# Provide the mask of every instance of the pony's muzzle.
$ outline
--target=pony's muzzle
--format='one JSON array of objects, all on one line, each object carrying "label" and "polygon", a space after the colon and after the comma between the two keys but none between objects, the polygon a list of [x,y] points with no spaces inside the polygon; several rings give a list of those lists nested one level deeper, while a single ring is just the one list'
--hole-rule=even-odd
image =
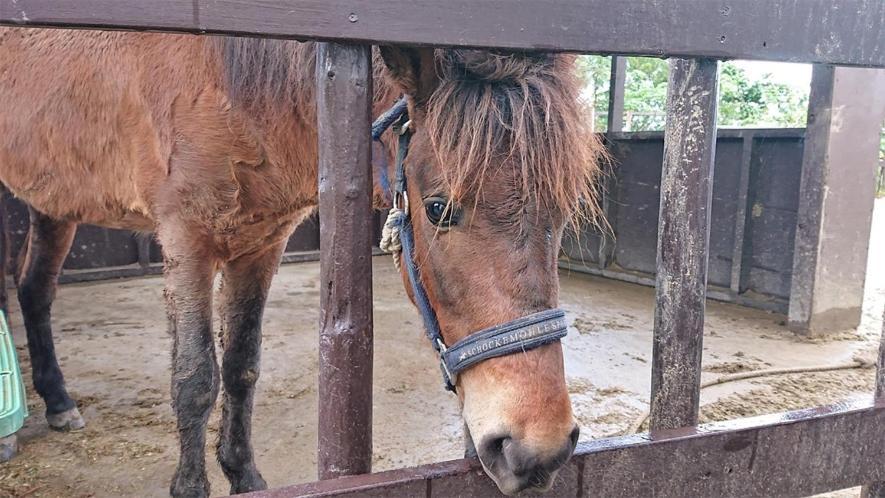
[{"label": "pony's muzzle", "polygon": [[538,452],[523,442],[506,435],[486,437],[477,449],[478,455],[484,467],[503,493],[509,495],[515,494],[527,489],[546,491],[551,487],[557,472],[571,457],[577,444],[580,431],[576,425],[559,450],[552,452]]}]

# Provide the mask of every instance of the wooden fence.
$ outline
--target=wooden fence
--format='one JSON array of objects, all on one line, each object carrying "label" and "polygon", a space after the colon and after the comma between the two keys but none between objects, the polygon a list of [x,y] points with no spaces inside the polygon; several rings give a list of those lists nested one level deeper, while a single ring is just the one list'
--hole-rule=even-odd
[{"label": "wooden fence", "polygon": [[[369,472],[371,460],[371,358],[372,318],[370,248],[370,183],[362,178],[370,168],[370,43],[503,48],[672,57],[668,100],[657,253],[657,295],[654,331],[650,433],[598,441],[582,446],[552,493],[557,496],[604,495],[702,496],[801,495],[885,480],[885,405],[873,402],[796,412],[787,415],[697,427],[716,122],[718,59],[737,58],[805,62],[853,66],[885,67],[885,2],[879,0],[541,0],[530,2],[497,0],[117,0],[0,0],[0,24],[55,27],[153,30],[322,40],[328,42],[319,50],[318,91],[319,143],[347,145],[320,149],[321,272],[328,285],[322,297],[320,359],[319,473],[322,479]],[[365,476],[350,477],[259,493],[263,496],[486,495],[496,491],[469,460]],[[885,496],[885,487],[874,483],[866,488],[872,496]],[[880,361],[879,394],[885,392],[885,378]],[[350,77],[325,79],[330,70]],[[348,421],[335,416],[348,407]],[[353,195],[337,198],[334,192],[346,190]],[[334,247],[323,243],[337,235]]]}]

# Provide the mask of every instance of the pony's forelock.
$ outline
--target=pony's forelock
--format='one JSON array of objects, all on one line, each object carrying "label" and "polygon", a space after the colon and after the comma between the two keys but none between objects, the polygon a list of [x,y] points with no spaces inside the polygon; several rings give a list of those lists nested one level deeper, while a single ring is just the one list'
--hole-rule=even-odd
[{"label": "pony's forelock", "polygon": [[534,200],[541,205],[575,216],[575,220],[598,219],[597,181],[604,152],[600,141],[592,131],[590,116],[579,102],[580,85],[572,55],[509,53],[452,49],[436,51],[437,70],[441,80],[427,105],[425,125],[442,170],[445,183],[455,201],[480,198],[484,184],[503,172],[490,169],[500,167],[520,178],[523,201]]}]

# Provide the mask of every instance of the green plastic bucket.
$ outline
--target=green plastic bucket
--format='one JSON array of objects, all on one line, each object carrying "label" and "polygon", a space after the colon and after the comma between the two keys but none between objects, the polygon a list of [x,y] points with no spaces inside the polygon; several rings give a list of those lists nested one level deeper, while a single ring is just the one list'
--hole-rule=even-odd
[{"label": "green plastic bucket", "polygon": [[27,405],[24,387],[15,347],[5,314],[0,310],[0,438],[14,434],[21,428],[27,415]]}]

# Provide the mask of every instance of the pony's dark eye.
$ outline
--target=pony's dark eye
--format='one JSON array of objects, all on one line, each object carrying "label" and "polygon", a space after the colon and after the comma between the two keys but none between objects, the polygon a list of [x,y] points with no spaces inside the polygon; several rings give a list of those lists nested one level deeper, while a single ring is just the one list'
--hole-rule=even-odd
[{"label": "pony's dark eye", "polygon": [[425,211],[429,221],[441,229],[447,229],[457,224],[457,214],[455,208],[446,199],[439,197],[432,197],[424,200]]}]

